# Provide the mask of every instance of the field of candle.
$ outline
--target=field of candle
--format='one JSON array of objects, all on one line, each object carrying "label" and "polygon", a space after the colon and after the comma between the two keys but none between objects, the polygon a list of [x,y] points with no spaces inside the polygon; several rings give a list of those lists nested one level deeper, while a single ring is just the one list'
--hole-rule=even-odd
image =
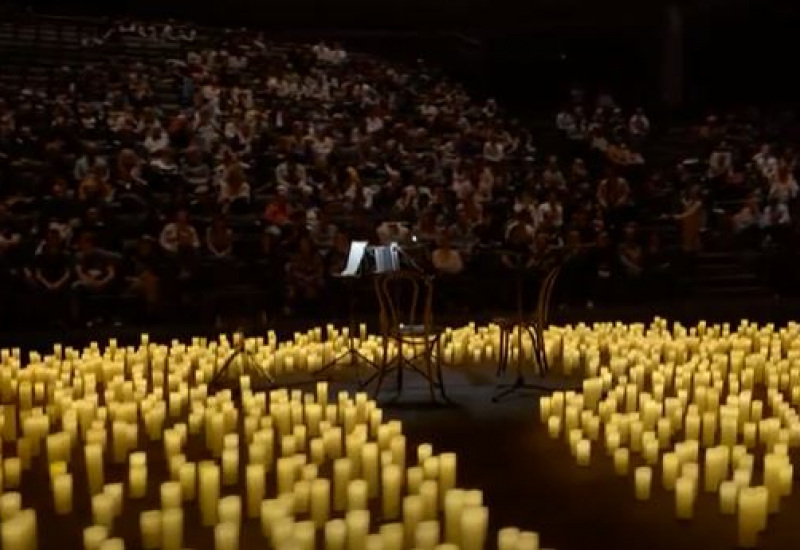
[{"label": "field of candle", "polygon": [[607,324],[550,328],[547,335],[547,353],[551,366],[584,377],[582,392],[556,392],[539,400],[539,415],[543,428],[553,440],[566,443],[578,469],[606,468],[609,462],[630,496],[645,510],[656,492],[659,499],[671,498],[671,521],[690,522],[698,515],[709,517],[709,506],[714,514],[729,517],[729,528],[735,531],[740,548],[755,548],[792,495],[795,483],[794,469],[800,438],[800,325],[790,323],[787,327],[759,326],[744,321],[737,327],[701,323],[690,328],[657,319],[652,324]]},{"label": "field of candle", "polygon": [[[279,382],[294,373],[313,371],[341,353],[346,335],[330,329],[324,341],[319,330],[296,336],[292,342],[280,345],[273,334],[264,339],[176,342],[162,346],[144,336],[138,346],[120,346],[114,341],[80,350],[56,345],[51,353],[22,357],[18,350],[0,351],[0,432],[3,441],[0,534],[3,549],[84,548],[88,550],[250,548],[360,550],[438,549],[539,549],[538,534],[509,527],[489,532],[489,511],[480,488],[461,488],[457,478],[458,460],[455,452],[436,453],[436,443],[410,445],[400,420],[391,420],[366,393],[333,392],[326,382],[311,383],[309,390],[260,387],[262,383],[244,372],[244,360],[234,360],[222,389],[208,385],[233,351],[243,349],[266,367]],[[363,351],[377,354],[376,339],[361,334]]]}]

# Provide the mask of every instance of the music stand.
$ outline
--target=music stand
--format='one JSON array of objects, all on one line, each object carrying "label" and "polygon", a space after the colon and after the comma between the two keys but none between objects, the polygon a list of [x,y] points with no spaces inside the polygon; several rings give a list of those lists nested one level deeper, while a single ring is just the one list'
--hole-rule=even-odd
[{"label": "music stand", "polygon": [[355,335],[358,327],[355,317],[355,295],[353,286],[370,267],[369,257],[372,253],[371,247],[369,247],[367,241],[353,241],[350,246],[346,264],[342,272],[335,276],[344,282],[347,290],[348,310],[348,334],[347,349],[319,369],[312,373],[315,378],[344,364],[357,365],[363,363],[377,369],[378,364],[360,352],[355,342]]}]

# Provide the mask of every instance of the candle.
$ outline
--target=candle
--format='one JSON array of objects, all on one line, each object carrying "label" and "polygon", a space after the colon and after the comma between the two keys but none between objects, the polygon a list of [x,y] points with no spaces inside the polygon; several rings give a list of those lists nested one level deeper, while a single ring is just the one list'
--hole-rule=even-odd
[{"label": "candle", "polygon": [[198,475],[199,479],[199,498],[201,521],[202,526],[211,526],[215,524],[217,519],[217,504],[219,499],[220,489],[220,474],[219,467],[213,462],[205,461],[200,463]]},{"label": "candle", "polygon": [[738,537],[739,547],[744,548],[755,548],[758,542],[757,536],[765,524],[768,513],[768,490],[764,487],[748,487],[740,489],[738,499]]},{"label": "candle", "polygon": [[279,494],[289,493],[293,491],[296,469],[296,463],[294,457],[282,457],[277,460],[277,489]]},{"label": "candle", "polygon": [[414,467],[408,468],[406,475],[407,490],[409,494],[414,495],[419,493],[419,489],[422,482],[424,478],[424,473],[421,467]]},{"label": "candle", "polygon": [[347,488],[350,482],[351,474],[351,464],[349,458],[342,458],[334,460],[333,465],[334,491],[333,501],[334,499],[334,510],[341,511],[345,509],[347,501]]},{"label": "candle", "polygon": [[370,498],[374,498],[378,496],[379,488],[379,449],[377,443],[365,443],[361,450],[361,457],[362,475],[368,486],[368,494]]},{"label": "candle", "polygon": [[537,533],[531,532],[521,532],[519,536],[517,543],[516,550],[539,550],[539,537]]},{"label": "candle", "polygon": [[513,527],[507,527],[499,529],[497,537],[497,546],[498,550],[516,550],[520,535],[520,529]]},{"label": "candle", "polygon": [[628,471],[629,459],[629,450],[626,448],[618,448],[614,453],[614,467],[616,474],[621,476],[626,475]]},{"label": "candle", "polygon": [[422,444],[417,447],[417,463],[421,465],[427,459],[433,456],[433,449],[432,445],[425,443],[427,444]]},{"label": "candle", "polygon": [[650,439],[643,444],[644,450],[643,455],[647,464],[653,466],[658,462],[659,450],[659,441],[654,439]]},{"label": "candle", "polygon": [[448,543],[459,544],[460,540],[461,524],[461,516],[465,502],[465,491],[458,489],[451,489],[446,494],[444,500],[445,538]]},{"label": "candle", "polygon": [[381,526],[379,531],[383,544],[384,550],[403,550],[404,546],[404,526],[400,523],[389,523]]},{"label": "candle", "polygon": [[72,511],[73,489],[73,484],[72,475],[65,473],[57,476],[53,479],[54,509],[56,514],[63,515],[70,513]]},{"label": "candle", "polygon": [[131,465],[129,469],[128,480],[129,489],[128,496],[133,499],[143,498],[146,494],[147,484],[147,467],[144,465]]},{"label": "candle", "polygon": [[140,526],[141,540],[143,550],[153,550],[161,547],[162,513],[160,510],[149,510],[141,513],[139,522]]},{"label": "candle", "polygon": [[441,499],[441,504],[444,500],[444,497],[449,490],[455,488],[457,477],[457,457],[456,453],[444,453],[439,456],[439,475],[438,480]]},{"label": "candle", "polygon": [[21,513],[0,524],[0,539],[3,548],[16,549],[34,549],[36,544],[32,542],[32,537],[35,537],[35,514],[32,518],[33,523],[31,523],[31,515]]},{"label": "candle", "polygon": [[482,550],[485,546],[487,536],[488,522],[488,510],[485,506],[465,508],[462,513],[460,528],[460,548],[463,550]]},{"label": "candle", "polygon": [[634,474],[635,490],[635,495],[638,500],[646,500],[650,499],[652,475],[652,469],[648,466],[636,467]]},{"label": "candle", "polygon": [[392,520],[397,518],[399,514],[402,478],[402,469],[398,466],[394,464],[390,464],[383,469],[382,474],[382,509],[384,519]]},{"label": "candle", "polygon": [[416,529],[417,524],[422,520],[423,514],[423,504],[422,497],[418,495],[412,495],[404,497],[402,505],[402,516],[404,527],[405,539],[409,541],[413,539]]},{"label": "candle", "polygon": [[667,453],[663,456],[662,469],[662,483],[664,488],[671,491],[675,489],[676,482],[679,474],[680,462],[678,455],[675,453]]},{"label": "candle", "polygon": [[579,441],[576,448],[576,456],[577,462],[579,466],[587,467],[590,466],[591,460],[591,444],[589,440],[582,439],[584,440]]},{"label": "candle", "polygon": [[239,452],[238,448],[227,448],[222,451],[222,479],[223,485],[228,486],[236,484],[238,480],[239,460]]},{"label": "candle", "polygon": [[166,510],[172,508],[180,508],[182,502],[181,487],[180,483],[171,481],[170,482],[161,483],[160,489],[161,503],[162,510]]},{"label": "candle", "polygon": [[325,441],[321,438],[313,438],[309,443],[309,449],[310,459],[312,463],[317,464],[322,464],[325,460]]},{"label": "candle", "polygon": [[679,519],[691,519],[693,515],[695,499],[696,499],[696,479],[685,477],[680,477],[675,484],[675,503],[676,517]]},{"label": "candle", "polygon": [[406,438],[401,434],[393,436],[390,442],[390,448],[392,455],[392,459],[393,463],[401,467],[401,469],[405,469],[406,461]]},{"label": "candle", "polygon": [[705,460],[705,490],[708,492],[716,492],[719,486],[727,476],[727,466],[726,466],[728,451],[727,447],[716,447],[707,450]]},{"label": "candle", "polygon": [[125,548],[124,540],[121,538],[108,538],[100,544],[99,550],[124,550]]},{"label": "candle", "polygon": [[114,517],[119,517],[122,513],[123,502],[124,498],[123,493],[123,485],[120,483],[113,483],[104,485],[103,493],[107,495],[111,498]]},{"label": "candle", "polygon": [[736,513],[739,487],[734,481],[723,481],[719,487],[719,494],[720,512],[725,515],[732,515]]},{"label": "candle", "polygon": [[103,458],[103,454],[102,447],[97,444],[90,444],[85,446],[84,451],[85,456],[86,472],[90,494],[95,495],[101,491],[104,483]]},{"label": "candle", "polygon": [[434,550],[439,542],[440,532],[439,523],[436,521],[427,520],[419,523],[415,533],[415,548],[422,550]]},{"label": "candle", "polygon": [[[195,463],[185,463],[180,466],[179,475],[178,475],[181,488],[181,495],[185,503],[186,502],[195,500],[197,480],[197,467]],[[248,489],[250,485],[248,482]]]},{"label": "candle", "polygon": [[91,502],[92,516],[95,524],[105,526],[110,529],[112,526],[114,515],[114,507],[112,498],[103,492],[92,497]]},{"label": "candle", "polygon": [[183,513],[182,509],[171,508],[166,510],[162,511],[162,529],[161,550],[181,550],[183,543]]},{"label": "candle", "polygon": [[104,526],[95,525],[85,528],[83,531],[83,546],[84,550],[99,550],[101,543],[108,538],[108,529]]},{"label": "candle", "polygon": [[365,510],[349,510],[346,515],[345,520],[347,527],[347,546],[348,550],[361,550],[365,547],[366,539],[369,529],[369,523],[370,519],[369,512]]},{"label": "candle", "polygon": [[347,510],[367,510],[368,494],[368,486],[365,480],[357,479],[351,481],[348,486],[347,493]]},{"label": "candle", "polygon": [[292,536],[293,540],[301,550],[315,550],[315,526],[313,522],[309,521],[301,521],[294,524]]},{"label": "candle", "polygon": [[347,526],[344,520],[340,519],[336,519],[326,522],[324,530],[325,546],[325,550],[344,550],[347,533]]},{"label": "candle", "polygon": [[266,470],[263,464],[248,464],[245,469],[247,504],[247,517],[252,518],[259,518],[261,502],[264,498],[266,491],[265,482],[266,484]]},{"label": "candle", "polygon": [[322,527],[328,520],[330,513],[330,506],[331,494],[330,481],[321,477],[320,479],[315,479],[311,482],[310,497],[310,513],[311,519],[317,527]]},{"label": "candle", "polygon": [[215,550],[235,550],[239,548],[239,530],[238,526],[225,522],[215,525],[214,532]]},{"label": "candle", "polygon": [[234,525],[238,528],[241,524],[242,520],[242,504],[240,496],[236,495],[230,495],[219,499],[217,510],[218,523],[226,523]]},{"label": "candle", "polygon": [[308,512],[310,496],[310,482],[303,480],[295,482],[292,493],[294,506],[293,506],[295,514],[300,515],[306,514]]},{"label": "candle", "polygon": [[423,518],[427,520],[432,520],[436,518],[438,514],[438,482],[431,480],[424,480],[420,487],[420,496],[422,497],[423,505]]},{"label": "candle", "polygon": [[549,436],[553,439],[559,438],[561,427],[561,417],[552,416],[548,418],[548,432]]}]

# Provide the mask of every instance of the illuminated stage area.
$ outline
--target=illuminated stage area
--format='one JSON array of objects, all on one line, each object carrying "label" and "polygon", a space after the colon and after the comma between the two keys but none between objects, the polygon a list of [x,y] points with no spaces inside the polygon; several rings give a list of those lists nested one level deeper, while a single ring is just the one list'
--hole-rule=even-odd
[{"label": "illuminated stage area", "polygon": [[[56,345],[52,354],[24,359],[15,351],[4,351],[0,393],[3,399],[3,542],[24,541],[17,548],[80,548],[145,548],[259,548],[270,542],[277,548],[429,548],[454,540],[459,548],[537,548],[535,536],[504,527],[511,525],[539,534],[541,547],[576,549],[599,545],[616,548],[790,548],[796,535],[790,520],[797,511],[793,465],[800,440],[797,326],[672,326],[658,319],[650,325],[597,324],[593,326],[549,327],[544,338],[551,373],[538,383],[551,388],[582,387],[582,391],[522,392],[492,404],[500,329],[495,325],[448,330],[438,350],[450,404],[431,404],[427,381],[410,371],[400,396],[392,376],[374,401],[367,384],[381,360],[382,341],[359,330],[357,365],[345,360],[321,369],[350,349],[349,335],[331,328],[311,330],[283,343],[271,335],[261,339],[151,343],[145,335],[137,347],[94,344],[82,351]],[[533,379],[530,340],[522,338],[524,375]]]}]

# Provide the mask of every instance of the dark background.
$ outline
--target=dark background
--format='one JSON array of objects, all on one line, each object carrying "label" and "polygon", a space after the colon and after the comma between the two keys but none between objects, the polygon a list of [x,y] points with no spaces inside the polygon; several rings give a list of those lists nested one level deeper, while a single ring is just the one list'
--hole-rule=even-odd
[{"label": "dark background", "polygon": [[151,18],[177,17],[203,24],[258,27],[291,38],[314,38],[323,35],[344,40],[350,47],[411,60],[419,56],[436,61],[472,84],[473,90],[499,96],[507,103],[531,109],[551,109],[574,84],[592,91],[606,89],[627,104],[643,104],[653,109],[663,104],[663,68],[669,6],[678,7],[683,33],[683,111],[700,112],[719,107],[756,103],[792,107],[800,91],[795,58],[800,9],[796,0],[647,0],[535,0],[523,2],[508,0],[239,0],[214,1],[180,0],[72,1],[36,0],[6,4],[6,9],[21,12],[28,9],[47,14],[124,15]]}]

